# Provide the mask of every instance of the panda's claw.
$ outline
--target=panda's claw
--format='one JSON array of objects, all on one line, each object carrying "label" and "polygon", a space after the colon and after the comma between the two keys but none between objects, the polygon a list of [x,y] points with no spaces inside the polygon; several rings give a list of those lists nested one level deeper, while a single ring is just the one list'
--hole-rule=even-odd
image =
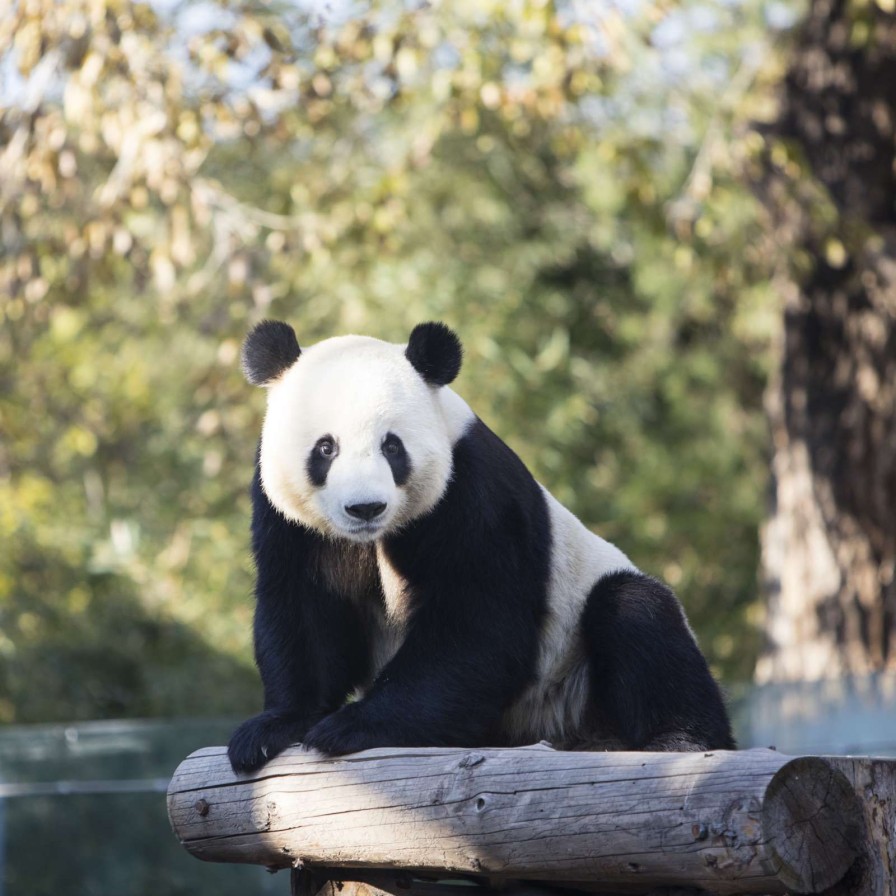
[{"label": "panda's claw", "polygon": [[289,746],[300,741],[309,725],[294,716],[284,716],[269,712],[263,712],[242,723],[233,733],[228,746],[228,757],[235,773],[242,774],[254,772]]},{"label": "panda's claw", "polygon": [[369,725],[365,721],[362,703],[352,703],[324,718],[309,730],[303,739],[303,745],[307,748],[312,748],[327,755],[336,756],[387,745],[374,735]]}]

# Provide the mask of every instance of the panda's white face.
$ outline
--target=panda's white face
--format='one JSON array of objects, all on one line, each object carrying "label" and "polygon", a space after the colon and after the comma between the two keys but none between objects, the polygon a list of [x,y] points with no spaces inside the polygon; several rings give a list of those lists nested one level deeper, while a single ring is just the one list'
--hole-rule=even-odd
[{"label": "panda's white face", "polygon": [[362,542],[377,540],[430,511],[442,496],[451,474],[452,448],[465,414],[456,404],[462,401],[447,388],[428,385],[407,359],[404,347],[361,336],[345,336],[329,339],[302,351],[296,361],[269,385],[268,407],[262,435],[260,458],[262,485],[273,505],[288,518],[327,535]]}]

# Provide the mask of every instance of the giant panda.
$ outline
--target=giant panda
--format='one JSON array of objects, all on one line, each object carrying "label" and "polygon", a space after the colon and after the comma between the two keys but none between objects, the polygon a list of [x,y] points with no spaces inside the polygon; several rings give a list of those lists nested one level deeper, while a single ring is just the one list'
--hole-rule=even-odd
[{"label": "giant panda", "polygon": [[267,406],[252,488],[252,544],[256,568],[255,654],[264,687],[264,710],[237,727],[227,749],[235,772],[251,772],[295,742],[333,756],[381,746],[514,746],[545,740],[560,749],[699,750],[735,747],[723,699],[675,596],[665,585],[639,571],[621,550],[591,532],[536,481],[515,453],[448,387],[461,369],[462,345],[443,323],[420,323],[403,346],[355,335],[330,338],[302,350],[290,325],[266,320],[253,329],[243,345],[242,364],[249,383],[267,388]]}]

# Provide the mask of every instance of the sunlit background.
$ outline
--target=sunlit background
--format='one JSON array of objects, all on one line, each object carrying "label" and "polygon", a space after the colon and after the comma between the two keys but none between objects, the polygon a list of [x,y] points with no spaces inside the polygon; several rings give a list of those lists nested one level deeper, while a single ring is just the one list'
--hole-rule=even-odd
[{"label": "sunlit background", "polygon": [[[893,392],[894,296],[892,178],[864,182],[885,210],[854,202],[848,187],[852,128],[874,119],[891,173],[896,92],[874,67],[893,52],[893,0],[867,0],[836,12],[824,3],[684,0],[335,3],[92,0],[9,0],[0,20],[0,722],[0,895],[22,894],[226,891],[285,892],[286,881],[201,865],[177,853],[160,798],[173,766],[192,748],[226,739],[232,721],[257,710],[262,693],[252,659],[248,488],[265,396],[242,381],[237,356],[244,333],[265,316],[289,320],[303,344],[350,331],[402,342],[418,321],[442,319],[462,336],[466,362],[455,387],[559,499],[642,568],[674,586],[713,668],[731,694],[741,742],[810,751],[896,752],[891,638],[896,612],[896,429]],[[116,845],[49,863],[35,850],[49,819],[71,818],[70,843],[93,816]],[[811,78],[799,75],[814,36],[831,68],[852,58],[856,104],[837,108],[830,81],[814,113]],[[811,113],[834,156],[813,153]],[[134,829],[108,831],[110,817],[144,818]]]}]

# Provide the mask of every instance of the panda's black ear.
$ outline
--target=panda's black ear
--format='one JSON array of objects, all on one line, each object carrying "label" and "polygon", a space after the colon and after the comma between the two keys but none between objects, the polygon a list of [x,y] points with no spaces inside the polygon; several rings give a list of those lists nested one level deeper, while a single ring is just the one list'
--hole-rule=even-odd
[{"label": "panda's black ear", "polygon": [[411,333],[405,354],[407,358],[427,383],[437,386],[443,386],[453,381],[459,372],[462,360],[462,346],[456,334],[442,322],[429,322],[417,325]]},{"label": "panda's black ear", "polygon": [[294,330],[287,323],[265,320],[256,325],[244,340],[241,355],[241,364],[244,375],[250,384],[258,386],[268,385],[296,361],[301,351]]}]

